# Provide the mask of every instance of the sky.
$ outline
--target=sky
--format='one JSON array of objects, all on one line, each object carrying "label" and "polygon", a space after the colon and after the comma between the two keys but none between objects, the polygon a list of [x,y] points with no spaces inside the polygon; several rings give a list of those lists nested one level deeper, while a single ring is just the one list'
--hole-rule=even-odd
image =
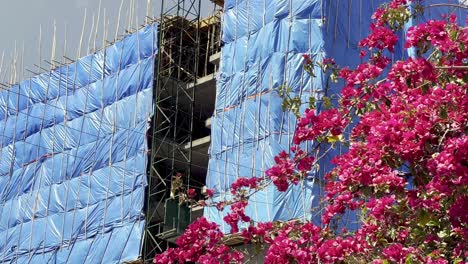
[{"label": "sky", "polygon": [[[103,46],[103,37],[108,41],[113,41],[116,36],[121,37],[127,28],[136,28],[145,23],[147,13],[151,17],[160,17],[161,0],[0,0],[0,82],[17,82],[32,75],[31,71],[35,73],[39,72],[38,66],[45,69],[50,69],[51,65],[44,61],[53,59],[61,63],[66,61],[63,55],[72,59],[89,54],[94,48],[98,49]],[[202,16],[208,16],[214,7],[210,0],[202,0]],[[176,0],[164,0],[166,8],[173,4]],[[83,25],[84,29],[81,50],[79,48]],[[54,30],[55,32],[55,52],[51,52],[54,45]],[[14,62],[16,57],[16,70],[12,70]],[[86,11],[86,22],[84,20]]]}]

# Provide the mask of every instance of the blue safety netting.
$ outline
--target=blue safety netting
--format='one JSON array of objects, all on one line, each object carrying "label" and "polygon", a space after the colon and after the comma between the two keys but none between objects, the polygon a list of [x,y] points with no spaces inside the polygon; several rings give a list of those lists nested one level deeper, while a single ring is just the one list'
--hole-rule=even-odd
[{"label": "blue safety netting", "polygon": [[[230,199],[230,184],[240,177],[264,177],[264,171],[274,165],[273,157],[283,150],[288,152],[291,145],[297,118],[290,112],[282,112],[282,100],[275,89],[283,85],[292,88],[291,97],[300,96],[303,102],[307,102],[310,95],[319,99],[325,94],[325,85],[331,85],[328,96],[339,91],[342,84],[329,84],[319,68],[315,70],[316,77],[313,78],[303,70],[303,54],[307,54],[317,61],[325,57],[334,58],[339,65],[355,66],[359,61],[358,41],[368,35],[372,12],[385,0],[338,0],[334,1],[312,0],[226,0],[223,18],[223,47],[217,85],[217,97],[215,111],[212,121],[212,137],[207,183],[207,187],[215,189],[214,201]],[[319,221],[319,199],[323,192],[318,180],[330,165],[330,158],[340,153],[341,149],[335,149],[320,165],[320,169],[301,185],[292,187],[285,193],[278,192],[273,186],[254,194],[246,211],[256,221],[287,220],[298,218]],[[224,231],[229,232],[228,226],[223,222],[223,218],[230,210],[219,211],[214,207],[204,209],[207,218],[220,224]],[[396,47],[393,59],[401,58],[405,56],[402,40]],[[439,18],[440,14],[451,10],[431,9],[431,13],[426,16]],[[357,223],[357,219],[351,215],[346,224]],[[305,110],[306,104],[301,110]]]},{"label": "blue safety netting", "polygon": [[0,261],[5,263],[118,263],[139,258],[145,222],[143,212],[147,164],[147,144],[146,133],[153,110],[152,94],[154,74],[154,61],[157,50],[157,24],[152,24],[95,53],[79,59],[73,63],[33,77],[0,93]]}]

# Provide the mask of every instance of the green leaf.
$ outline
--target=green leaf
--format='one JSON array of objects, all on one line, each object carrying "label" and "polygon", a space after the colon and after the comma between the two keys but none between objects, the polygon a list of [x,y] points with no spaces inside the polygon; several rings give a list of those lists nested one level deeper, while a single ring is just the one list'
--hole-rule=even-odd
[{"label": "green leaf", "polygon": [[288,108],[288,103],[285,99],[282,104],[282,111],[285,112]]},{"label": "green leaf", "polygon": [[431,85],[429,85],[431,84],[427,82],[425,83],[421,86],[422,93],[423,92],[425,95],[429,90]]},{"label": "green leaf", "polygon": [[448,117],[448,112],[446,107],[442,106],[439,111],[439,117],[443,119],[447,119]]},{"label": "green leaf", "polygon": [[431,220],[425,224],[427,225],[425,226],[435,227],[439,226],[439,222],[435,220]]},{"label": "green leaf", "polygon": [[304,65],[304,68],[307,73],[313,77],[316,77],[315,73],[314,75],[313,67],[310,65]]},{"label": "green leaf", "polygon": [[445,230],[441,230],[441,231],[437,233],[438,237],[442,238],[443,239],[449,236],[449,235]]},{"label": "green leaf", "polygon": [[451,30],[450,33],[450,39],[453,41],[455,41],[457,37],[457,32],[458,34],[457,30]]},{"label": "green leaf", "polygon": [[389,232],[390,237],[393,239],[395,239],[397,237],[397,233],[395,229],[392,228]]},{"label": "green leaf", "polygon": [[329,97],[325,96],[323,96],[322,101],[323,99],[323,104],[325,109],[329,109],[333,107],[331,101]]},{"label": "green leaf", "polygon": [[319,143],[325,142],[324,141],[324,137],[321,135],[320,135],[316,137],[316,141]]},{"label": "green leaf", "polygon": [[426,212],[428,211],[422,210],[421,210],[418,215],[418,225],[422,227],[425,227],[431,220],[429,213]]},{"label": "green leaf", "polygon": [[468,83],[468,74],[464,74],[462,78],[463,78],[463,82],[465,83]]},{"label": "green leaf", "polygon": [[316,98],[312,96],[310,97],[309,98],[309,108],[311,109],[315,109],[316,107]]},{"label": "green leaf", "polygon": [[327,142],[330,143],[341,142],[343,139],[343,135],[342,134],[335,136],[331,135],[327,136]]},{"label": "green leaf", "polygon": [[334,72],[330,74],[330,78],[333,83],[337,83],[338,82],[338,78],[336,74],[336,72],[335,74]]}]

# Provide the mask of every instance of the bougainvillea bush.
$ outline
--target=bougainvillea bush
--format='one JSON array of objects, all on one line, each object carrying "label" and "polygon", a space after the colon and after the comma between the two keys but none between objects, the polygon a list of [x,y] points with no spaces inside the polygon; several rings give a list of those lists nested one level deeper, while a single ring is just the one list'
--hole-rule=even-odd
[{"label": "bougainvillea bush", "polygon": [[[398,35],[408,20],[432,6],[408,8],[409,0],[395,0],[380,8],[374,13],[369,35],[359,43],[362,61],[356,68],[339,68],[331,58],[315,63],[308,55],[304,55],[304,67],[313,75],[312,69],[318,64],[333,79],[342,79],[344,83],[337,103],[315,102],[299,118],[291,154],[284,152],[275,157],[276,164],[266,172],[266,178],[239,178],[232,186],[233,199],[212,204],[207,199],[206,206],[217,206],[220,210],[228,204],[231,210],[224,219],[231,229],[265,256],[265,263],[466,263],[468,256],[468,100],[467,94],[468,66],[468,28],[457,24],[461,19],[451,15],[419,24],[408,29],[405,40],[405,48],[413,50],[415,55],[403,60],[391,63],[390,57],[398,40]],[[302,221],[256,223],[244,212],[252,193],[272,183],[282,192],[293,184],[298,184],[315,169],[325,149],[339,145],[345,146],[348,151],[333,159],[334,168],[326,174],[320,226]],[[226,246],[226,238],[217,225],[201,218],[192,224],[177,241],[177,246],[155,257],[155,263],[183,263],[188,261],[202,263],[243,263],[247,258],[242,251]],[[358,227],[352,230],[334,228],[333,222],[349,212],[354,212],[360,219]],[[304,151],[300,146],[312,142],[316,146],[313,151]],[[297,103],[296,99],[288,98],[285,105],[290,107]],[[321,112],[314,108],[316,104],[322,107]],[[241,223],[248,228],[238,228]]]}]

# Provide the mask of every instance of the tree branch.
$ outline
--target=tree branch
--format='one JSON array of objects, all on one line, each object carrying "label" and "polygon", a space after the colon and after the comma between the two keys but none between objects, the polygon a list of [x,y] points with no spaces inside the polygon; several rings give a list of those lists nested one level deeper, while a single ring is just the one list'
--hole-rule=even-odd
[{"label": "tree branch", "polygon": [[461,5],[457,4],[451,4],[447,3],[445,4],[432,4],[424,7],[424,8],[435,7],[439,7],[444,6],[449,7],[453,7],[465,9],[468,9],[468,6]]},{"label": "tree branch", "polygon": [[435,66],[436,69],[468,69],[468,65],[454,65],[452,66]]}]

